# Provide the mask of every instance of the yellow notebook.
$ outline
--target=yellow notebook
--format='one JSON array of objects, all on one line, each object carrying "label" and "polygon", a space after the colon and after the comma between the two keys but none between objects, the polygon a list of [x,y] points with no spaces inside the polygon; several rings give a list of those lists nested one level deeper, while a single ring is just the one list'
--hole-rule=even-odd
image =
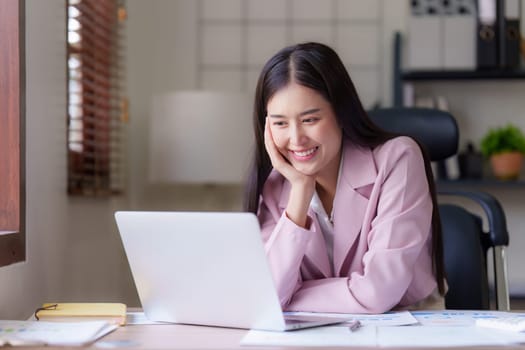
[{"label": "yellow notebook", "polygon": [[40,320],[45,321],[62,321],[71,322],[87,320],[105,320],[111,323],[122,325],[126,325],[126,305],[121,303],[46,303],[35,312],[35,317]]}]

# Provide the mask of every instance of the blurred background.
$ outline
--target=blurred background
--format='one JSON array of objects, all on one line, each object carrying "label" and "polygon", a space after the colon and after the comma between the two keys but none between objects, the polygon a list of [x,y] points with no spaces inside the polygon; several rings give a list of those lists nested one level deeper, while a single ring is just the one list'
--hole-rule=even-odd
[{"label": "blurred background", "polygon": [[[193,210],[240,211],[244,177],[251,144],[251,109],[256,80],[264,62],[279,49],[290,44],[305,41],[320,41],[333,47],[342,58],[366,108],[393,106],[395,93],[394,33],[401,32],[401,63],[403,69],[418,68],[409,61],[411,27],[414,15],[407,0],[125,0],[127,19],[122,31],[122,62],[129,120],[122,125],[122,192],[115,196],[71,196],[67,194],[66,114],[67,106],[67,14],[65,0],[26,0],[26,111],[27,261],[0,269],[0,318],[26,318],[40,303],[56,301],[119,301],[135,307],[139,303],[113,217],[115,210]],[[461,133],[460,149],[469,141],[477,145],[488,128],[511,122],[523,129],[525,125],[525,79],[470,80],[443,79],[427,81],[396,81],[412,100],[402,102],[416,105],[439,100],[457,119]],[[485,183],[477,186],[494,194],[501,200],[507,215],[511,242],[508,252],[510,293],[515,297],[525,296],[525,275],[524,266],[525,232],[523,223],[525,185],[504,186]],[[216,106],[220,107],[195,111],[194,106]],[[170,121],[161,118],[175,111]],[[220,134],[216,144],[209,140]],[[523,6],[519,15],[525,19]],[[169,153],[175,147],[180,153]]]}]

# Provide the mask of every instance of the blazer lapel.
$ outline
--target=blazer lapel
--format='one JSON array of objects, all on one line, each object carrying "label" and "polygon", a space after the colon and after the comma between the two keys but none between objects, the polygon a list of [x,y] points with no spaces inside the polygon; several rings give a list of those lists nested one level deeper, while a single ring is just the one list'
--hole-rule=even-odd
[{"label": "blazer lapel", "polygon": [[[332,274],[325,241],[318,222],[315,212],[310,208],[308,211],[308,215],[312,218],[315,231],[316,232],[309,244],[305,253],[306,256],[325,277],[330,277]],[[280,208],[284,211],[287,205],[291,184],[286,180],[283,185],[283,186],[279,203]]]},{"label": "blazer lapel", "polygon": [[338,181],[337,190],[334,202],[334,269],[336,276],[340,274],[340,270],[349,252],[360,232],[369,203],[369,199],[360,193],[359,189],[373,184],[377,176],[377,172],[373,157],[372,150],[365,148],[357,148],[349,143],[345,143],[343,159],[343,166],[340,179]]}]

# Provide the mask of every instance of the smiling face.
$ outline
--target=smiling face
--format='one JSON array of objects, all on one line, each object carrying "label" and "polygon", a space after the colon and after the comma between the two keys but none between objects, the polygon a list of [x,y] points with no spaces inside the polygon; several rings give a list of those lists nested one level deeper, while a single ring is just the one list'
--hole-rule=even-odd
[{"label": "smiling face", "polygon": [[338,124],[330,103],[321,95],[314,90],[292,82],[275,93],[268,102],[267,109],[271,131],[275,143],[280,152],[296,169],[304,174],[320,178],[324,177],[331,179],[337,176],[339,165],[342,140],[342,131]]}]

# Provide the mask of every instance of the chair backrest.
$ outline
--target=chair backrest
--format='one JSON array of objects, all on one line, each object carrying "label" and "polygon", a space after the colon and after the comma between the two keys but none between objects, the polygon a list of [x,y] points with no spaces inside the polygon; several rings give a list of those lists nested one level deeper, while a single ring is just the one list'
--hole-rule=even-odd
[{"label": "chair backrest", "polygon": [[[509,310],[509,300],[504,249],[508,244],[508,235],[504,212],[498,201],[491,195],[481,192],[453,191],[442,191],[438,190],[438,195],[451,195],[469,199],[479,204],[483,209],[488,221],[489,231],[484,233],[481,218],[456,204],[440,204],[439,210],[443,232],[443,241],[445,270],[449,289],[445,298],[447,308],[460,309],[488,309],[490,305],[490,292],[487,268],[488,249],[491,248],[494,270],[494,283],[496,298],[496,307],[501,310]],[[385,108],[368,111],[373,122],[385,130],[414,138],[426,149],[432,161],[441,161],[457,153],[459,133],[456,121],[450,113],[434,109],[416,108]]]},{"label": "chair backrest", "polygon": [[369,115],[375,124],[387,131],[401,134],[409,136],[417,140],[424,145],[427,150],[432,161],[438,161],[443,160],[457,153],[458,147],[459,133],[457,124],[454,117],[450,113],[440,110],[424,108],[408,108],[396,107],[394,108],[382,108],[369,111]]}]

